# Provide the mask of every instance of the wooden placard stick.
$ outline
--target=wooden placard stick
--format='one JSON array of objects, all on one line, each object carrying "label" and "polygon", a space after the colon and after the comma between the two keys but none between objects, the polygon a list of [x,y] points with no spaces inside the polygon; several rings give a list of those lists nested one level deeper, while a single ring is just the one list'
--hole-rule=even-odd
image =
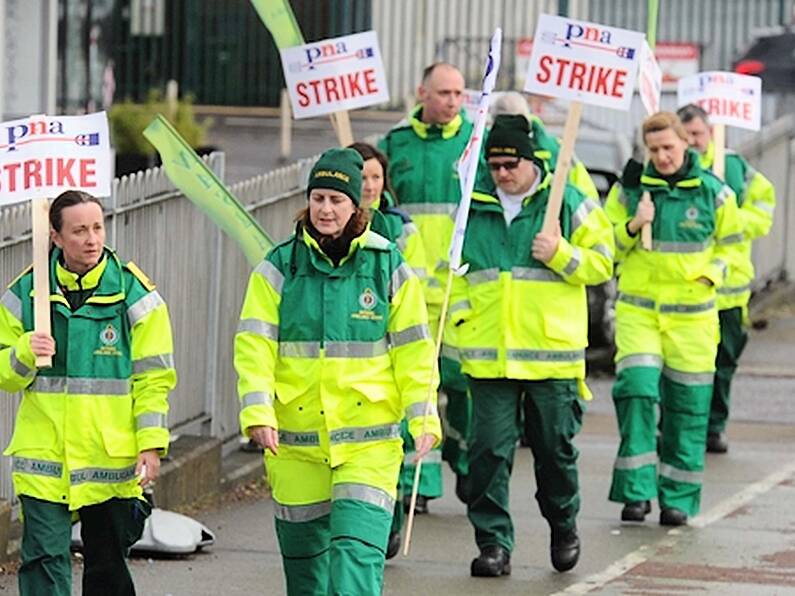
[{"label": "wooden placard stick", "polygon": [[562,204],[562,198],[569,171],[583,104],[579,101],[573,101],[570,105],[564,129],[563,139],[557,160],[542,229],[543,233],[551,233],[559,216]]},{"label": "wooden placard stick", "polygon": [[725,124],[715,124],[713,128],[714,160],[712,168],[712,171],[719,179],[724,180],[725,172]]},{"label": "wooden placard stick", "polygon": [[[32,228],[32,247],[34,294],[34,331],[40,333],[51,334],[49,271],[49,201],[45,198],[32,199],[31,206]],[[48,368],[52,366],[52,358],[48,356],[36,356],[36,368]]]},{"label": "wooden placard stick", "polygon": [[[651,250],[653,245],[652,236],[652,229],[650,223],[644,223],[641,228],[641,239],[642,247],[647,250]],[[649,191],[644,191],[641,198],[641,201],[649,201],[651,200]]]},{"label": "wooden placard stick", "polygon": [[292,112],[289,98],[289,94],[286,89],[282,89],[280,100],[280,157],[282,161],[287,160],[291,154],[292,128]]},{"label": "wooden placard stick", "polygon": [[347,110],[344,110],[332,113],[331,118],[340,147],[346,147],[353,143],[353,135],[348,112]]}]

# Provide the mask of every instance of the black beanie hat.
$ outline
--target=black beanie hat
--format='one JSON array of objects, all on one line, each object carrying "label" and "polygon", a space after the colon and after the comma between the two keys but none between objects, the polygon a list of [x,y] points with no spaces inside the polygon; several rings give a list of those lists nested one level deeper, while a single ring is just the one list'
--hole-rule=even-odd
[{"label": "black beanie hat", "polygon": [[493,157],[521,157],[535,161],[533,153],[533,148],[530,136],[530,125],[528,119],[523,115],[511,115],[504,114],[496,116],[486,142],[486,158]]},{"label": "black beanie hat", "polygon": [[362,187],[362,176],[363,160],[360,154],[355,150],[346,148],[332,148],[323,153],[315,164],[310,172],[307,191],[307,197],[313,188],[322,188],[336,190],[345,194],[351,199],[357,207],[360,203]]}]

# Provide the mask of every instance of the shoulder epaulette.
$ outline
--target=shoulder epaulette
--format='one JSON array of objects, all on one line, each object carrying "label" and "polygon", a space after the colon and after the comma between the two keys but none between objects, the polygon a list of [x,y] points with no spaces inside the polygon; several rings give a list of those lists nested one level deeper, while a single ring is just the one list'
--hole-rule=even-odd
[{"label": "shoulder epaulette", "polygon": [[390,206],[383,210],[384,213],[395,215],[399,216],[403,224],[410,223],[412,221],[410,216],[404,211],[396,207],[392,207]]},{"label": "shoulder epaulette", "polygon": [[371,249],[384,251],[388,251],[393,244],[387,239],[377,233],[370,230],[367,237],[364,247]]},{"label": "shoulder epaulette", "polygon": [[155,289],[155,285],[145,273],[132,261],[128,261],[123,267],[131,273],[142,284],[147,291],[151,291]]}]

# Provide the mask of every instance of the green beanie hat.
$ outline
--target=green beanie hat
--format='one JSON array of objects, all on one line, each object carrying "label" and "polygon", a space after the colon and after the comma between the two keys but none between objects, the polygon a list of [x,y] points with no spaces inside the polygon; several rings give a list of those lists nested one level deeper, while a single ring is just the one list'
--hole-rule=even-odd
[{"label": "green beanie hat", "polygon": [[486,142],[486,158],[493,157],[519,157],[534,160],[534,151],[530,135],[530,125],[528,119],[523,115],[511,115],[504,114],[496,116]]},{"label": "green beanie hat", "polygon": [[315,188],[330,189],[345,193],[357,207],[360,202],[362,187],[362,178],[363,160],[360,154],[355,150],[346,148],[332,148],[323,153],[313,167],[309,176],[307,195]]}]

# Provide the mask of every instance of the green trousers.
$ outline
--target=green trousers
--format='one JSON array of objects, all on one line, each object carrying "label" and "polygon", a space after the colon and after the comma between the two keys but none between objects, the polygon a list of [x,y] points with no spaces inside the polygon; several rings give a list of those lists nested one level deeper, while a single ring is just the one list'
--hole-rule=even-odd
[{"label": "green trousers", "polygon": [[524,420],[528,426],[537,488],[535,496],[542,514],[552,529],[567,530],[575,527],[580,503],[577,466],[578,451],[572,442],[582,424],[582,411],[576,381],[572,379],[562,380],[524,381],[505,379],[478,379],[468,378],[473,410],[469,450],[469,493],[468,516],[475,529],[476,542],[479,548],[497,544],[510,552],[514,544],[514,531],[509,508],[509,483],[520,426],[520,407],[524,407]]},{"label": "green trousers", "polygon": [[386,546],[391,522],[391,511],[369,503],[352,499],[334,499],[331,504],[330,513],[304,521],[291,521],[276,518],[276,530],[282,555],[288,594],[292,596],[309,596],[376,595],[381,594],[383,586],[383,573]]},{"label": "green trousers", "polygon": [[[137,499],[114,499],[102,503],[81,508],[78,512],[81,523],[81,537],[83,542],[84,566],[82,592],[83,596],[126,596],[136,594],[126,561],[129,548],[141,537],[145,521],[151,511],[148,503]],[[72,574],[70,554],[72,515],[65,505],[22,495],[23,529],[21,552],[22,563],[18,575],[20,596],[71,596]]]},{"label": "green trousers", "polygon": [[444,427],[444,437],[442,447],[442,459],[447,462],[454,473],[458,476],[467,476],[469,472],[468,457],[468,441],[471,427],[472,407],[466,378],[461,372],[460,363],[453,359],[442,356],[440,362],[441,382],[447,398],[447,403],[444,413],[443,421]]},{"label": "green trousers", "polygon": [[708,432],[713,433],[724,432],[729,415],[730,405],[730,390],[733,377],[737,368],[739,359],[747,343],[748,335],[743,322],[743,308],[737,307],[719,311],[720,339],[716,360],[716,369],[710,410]]}]

